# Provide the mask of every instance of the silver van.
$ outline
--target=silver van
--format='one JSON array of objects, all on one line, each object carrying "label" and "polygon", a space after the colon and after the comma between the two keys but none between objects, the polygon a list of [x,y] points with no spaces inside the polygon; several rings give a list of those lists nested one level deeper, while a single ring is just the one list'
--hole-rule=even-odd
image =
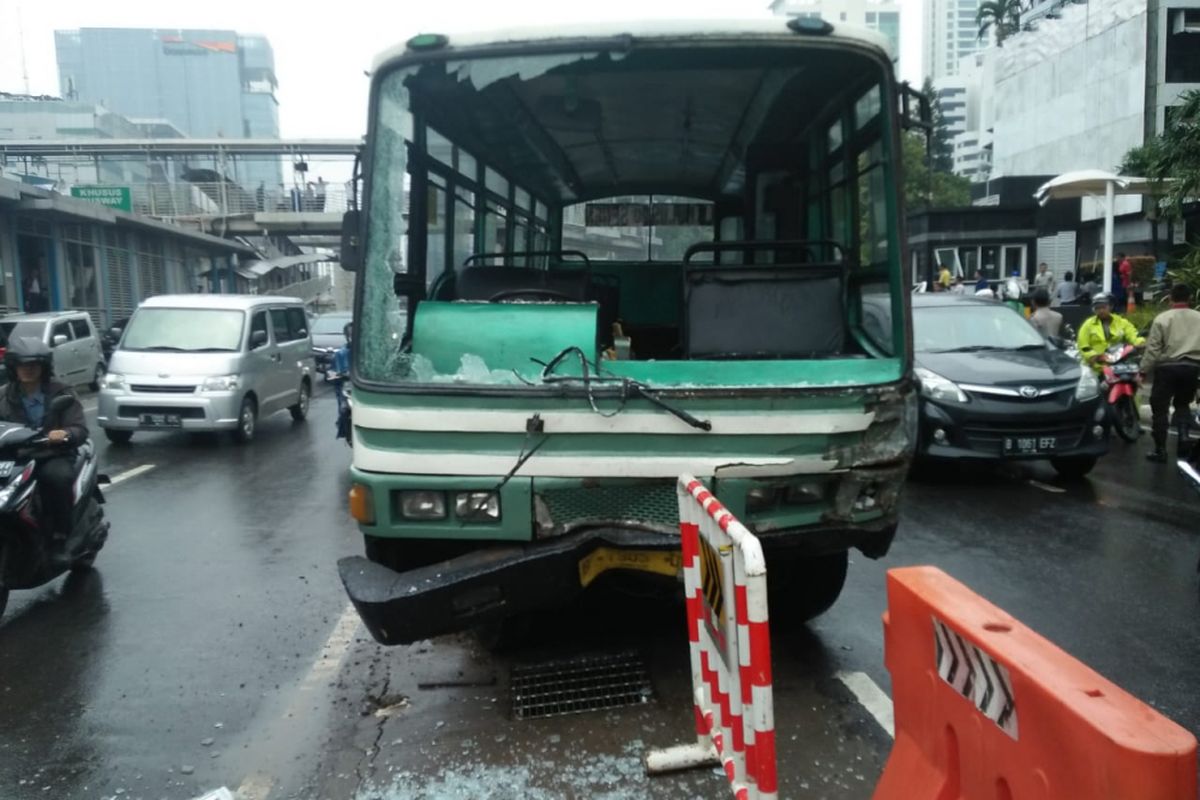
[{"label": "silver van", "polygon": [[301,300],[261,295],[161,295],[144,301],[131,318],[112,357],[99,394],[98,423],[112,442],[127,443],[136,430],[230,431],[238,442],[249,442],[254,436],[258,419],[287,409],[297,422],[307,417],[313,384],[314,366],[308,318]]},{"label": "silver van", "polygon": [[54,379],[70,386],[87,385],[94,390],[99,388],[99,383],[106,369],[101,342],[89,315],[83,311],[60,311],[56,312],[12,314],[0,317],[0,348],[6,348],[9,339],[34,338],[54,349]]}]

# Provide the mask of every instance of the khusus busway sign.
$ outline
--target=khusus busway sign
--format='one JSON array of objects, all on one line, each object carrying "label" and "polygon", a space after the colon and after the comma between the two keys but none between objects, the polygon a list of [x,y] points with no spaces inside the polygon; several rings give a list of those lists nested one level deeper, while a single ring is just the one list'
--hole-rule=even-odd
[{"label": "khusus busway sign", "polygon": [[117,186],[81,185],[71,187],[71,196],[80,199],[106,206],[114,209],[129,212],[133,211],[130,187]]}]

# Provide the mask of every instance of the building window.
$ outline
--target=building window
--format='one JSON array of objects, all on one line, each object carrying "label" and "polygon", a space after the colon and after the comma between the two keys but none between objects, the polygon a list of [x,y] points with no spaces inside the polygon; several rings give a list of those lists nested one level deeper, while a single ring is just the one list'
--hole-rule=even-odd
[{"label": "building window", "polygon": [[1200,9],[1183,9],[1175,8],[1168,11],[1168,31],[1166,47],[1166,83],[1200,83]]}]

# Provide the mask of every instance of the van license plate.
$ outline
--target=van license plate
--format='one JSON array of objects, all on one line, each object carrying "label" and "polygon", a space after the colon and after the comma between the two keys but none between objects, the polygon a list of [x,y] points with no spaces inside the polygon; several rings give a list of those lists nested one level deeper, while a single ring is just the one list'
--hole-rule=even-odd
[{"label": "van license plate", "polygon": [[1034,436],[1008,436],[1004,437],[1003,450],[1004,455],[1033,455],[1052,454],[1057,451],[1057,437],[1051,436]]},{"label": "van license plate", "polygon": [[177,428],[182,426],[181,417],[176,414],[142,414],[140,417],[140,425],[148,427],[156,427]]}]

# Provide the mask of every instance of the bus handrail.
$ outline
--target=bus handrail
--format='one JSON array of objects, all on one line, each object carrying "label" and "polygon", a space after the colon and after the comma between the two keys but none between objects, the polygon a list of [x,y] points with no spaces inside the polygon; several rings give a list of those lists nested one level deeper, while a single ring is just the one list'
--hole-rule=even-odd
[{"label": "bus handrail", "polygon": [[844,246],[835,240],[827,239],[805,239],[803,240],[782,240],[774,241],[744,240],[697,243],[688,247],[684,254],[683,263],[687,266],[696,254],[704,252],[718,253],[738,250],[751,251],[761,251],[771,249],[788,249],[803,248],[808,250],[814,255],[819,255],[814,248],[818,246],[831,246],[836,249],[838,261],[845,261],[846,253]]},{"label": "bus handrail", "polygon": [[590,274],[591,270],[591,261],[584,252],[577,250],[564,250],[517,251],[498,253],[480,253],[469,256],[465,259],[462,265],[464,267],[468,266],[475,262],[490,260],[498,258],[507,258],[541,256],[573,256],[582,259],[586,271]]}]

